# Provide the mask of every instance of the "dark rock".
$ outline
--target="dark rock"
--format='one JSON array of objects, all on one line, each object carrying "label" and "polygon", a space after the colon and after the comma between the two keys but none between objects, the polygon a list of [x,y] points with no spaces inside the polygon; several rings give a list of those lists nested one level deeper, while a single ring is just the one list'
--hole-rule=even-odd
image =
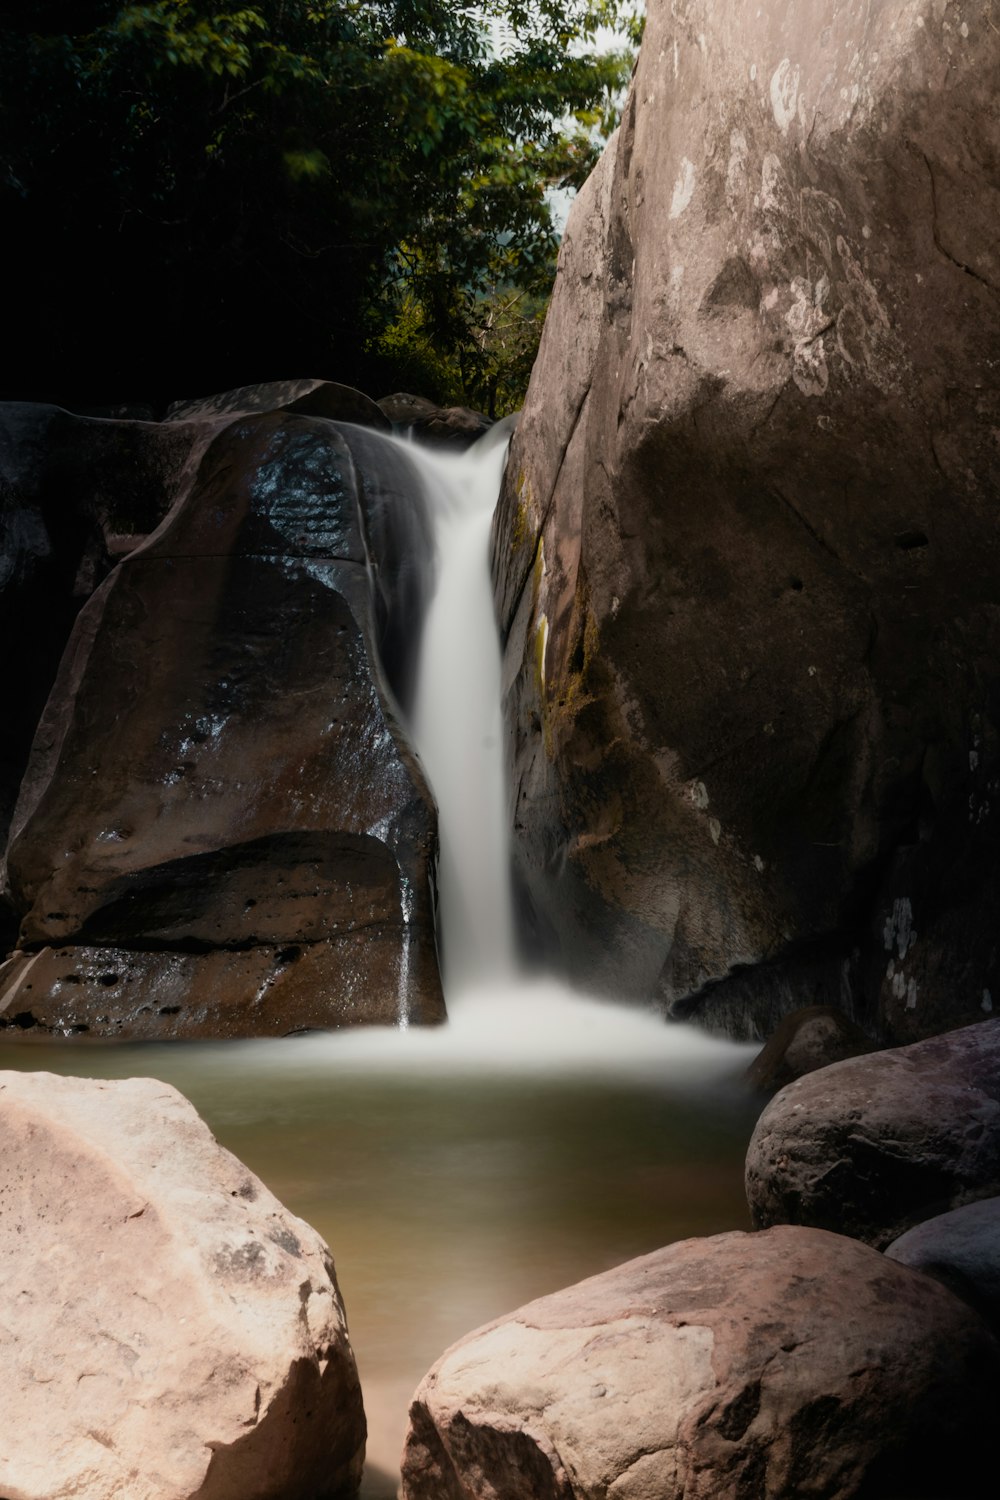
[{"label": "dark rock", "polygon": [[0,846],[4,841],[31,741],[78,610],[106,576],[116,558],[127,553],[160,523],[170,507],[184,467],[209,436],[183,423],[167,429],[150,423],[84,419],[52,406],[10,403],[0,406],[0,637],[17,648],[8,651],[5,667],[5,710],[0,722]]},{"label": "dark rock", "polygon": [[916,1500],[975,1494],[982,1464],[990,1464],[992,1394],[1000,1377],[1000,1348],[976,1315],[940,1286],[853,1241],[817,1230],[781,1228],[760,1235],[730,1234],[678,1243],[542,1299],[459,1340],[434,1366],[414,1395],[403,1465],[403,1500],[598,1500],[685,1500],[694,1496],[753,1496],[761,1500],[901,1496]]},{"label": "dark rock", "polygon": [[388,432],[390,424],[374,402],[355,388],[320,380],[294,380],[246,386],[206,397],[174,402],[167,408],[166,421],[206,421],[284,411],[373,427]]},{"label": "dark rock", "polygon": [[[6,869],[27,956],[10,971],[0,1002],[21,1035],[88,1028],[91,1036],[251,1035],[360,1021],[438,1020],[444,1015],[435,952],[432,881],[436,846],[436,810],[383,677],[360,486],[349,440],[325,419],[277,414],[203,427],[212,441],[196,473],[157,532],[118,566],[81,611],[35,739],[12,827]],[[392,625],[391,589],[382,612]]]},{"label": "dark rock", "polygon": [[755,1088],[769,1092],[776,1091],[791,1081],[835,1062],[867,1053],[873,1049],[866,1036],[842,1011],[830,1006],[813,1006],[800,1009],[786,1016],[748,1069],[748,1079]]},{"label": "dark rock", "polygon": [[746,1187],[753,1225],[807,1224],[852,1235],[882,1249],[916,1224],[967,1202],[1000,1194],[1000,1020],[987,1021],[906,1047],[835,1063],[788,1085],[769,1104],[759,1119],[747,1153]]},{"label": "dark rock", "polygon": [[885,1254],[890,1258],[934,1277],[973,1307],[988,1324],[996,1336],[1000,1336],[1000,1198],[991,1198],[969,1204],[915,1226],[887,1247]]},{"label": "dark rock", "polygon": [[405,393],[398,393],[381,399],[376,403],[397,431],[411,434],[422,442],[433,446],[460,449],[468,448],[493,425],[491,418],[480,412],[464,407],[441,407],[426,399]]},{"label": "dark rock", "polygon": [[994,504],[1000,485],[1000,393],[985,373],[1000,361],[1000,267],[996,247],[1000,121],[994,104],[1000,37],[984,2],[963,9],[914,3],[858,10],[827,0],[808,8],[653,0],[622,129],[572,210],[551,307],[494,530],[496,592],[506,643],[506,703],[518,880],[535,948],[583,983],[758,1036],[803,999],[795,978],[806,972],[809,997],[846,1006],[873,1036],[902,1041],[982,1017],[1000,983],[1000,951],[994,941],[1000,804],[1000,540]]},{"label": "dark rock", "polygon": [[374,587],[378,648],[388,682],[405,711],[412,707],[424,618],[435,587],[436,557],[432,522],[423,498],[422,481],[411,454],[401,442],[387,443],[381,433],[340,423],[341,430],[347,434],[354,459],[371,576]]}]

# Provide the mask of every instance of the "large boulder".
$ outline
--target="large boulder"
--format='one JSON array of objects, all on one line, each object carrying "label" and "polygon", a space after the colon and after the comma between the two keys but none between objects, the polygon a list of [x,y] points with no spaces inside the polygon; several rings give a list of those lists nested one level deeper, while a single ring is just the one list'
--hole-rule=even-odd
[{"label": "large boulder", "polygon": [[319,379],[268,382],[245,386],[203,397],[177,400],[168,407],[166,417],[167,422],[194,422],[231,420],[236,417],[284,411],[373,427],[387,432],[391,424],[375,402],[355,388]]},{"label": "large boulder", "polygon": [[40,1074],[2,1073],[0,1078],[3,1322],[4,1441],[0,1448],[0,1492],[24,1500],[124,1500],[350,1500],[358,1491],[366,1428],[358,1379],[330,1252],[313,1229],[289,1213],[239,1161],[218,1145],[190,1105],[172,1088],[149,1078],[106,1083]]},{"label": "large boulder", "polygon": [[789,1084],[766,1106],[752,1137],[746,1158],[746,1189],[753,1223],[759,1228],[781,1223],[812,1225],[852,1235],[882,1249],[915,1224],[968,1202],[1000,1194],[1000,1020],[992,1020],[905,1047],[836,1063]]},{"label": "large boulder", "polygon": [[908,1500],[974,1493],[978,1465],[988,1461],[991,1391],[1000,1375],[1000,1349],[977,1317],[942,1287],[855,1242],[819,1231],[783,1227],[761,1235],[727,1234],[673,1245],[528,1305],[460,1340],[432,1369],[414,1395],[403,1465],[403,1500],[685,1500],[722,1495],[787,1500],[906,1494]]},{"label": "large boulder", "polygon": [[[376,434],[292,412],[192,423],[211,439],[162,524],[111,573],[80,613],[35,738],[12,825],[7,857],[8,890],[21,921],[18,951],[4,977],[0,1010],[20,1035],[88,1031],[92,1037],[258,1035],[355,1022],[434,1021],[444,1014],[435,947],[432,881],[436,847],[436,808],[404,731],[379,648],[387,634],[397,641],[395,671],[409,681],[419,622],[397,618],[411,597],[388,555],[393,500],[414,553],[427,534],[408,513],[423,504],[415,473],[405,502],[396,471],[387,497],[372,472],[362,481],[349,434],[356,433],[372,470]],[[369,552],[372,537],[381,538],[386,568]],[[392,464],[399,451],[383,437]]]},{"label": "large boulder", "polygon": [[205,446],[210,435],[184,422],[167,428],[151,422],[96,420],[79,417],[53,406],[0,403],[0,637],[16,645],[5,661],[5,708],[0,720],[0,847],[4,842],[34,732],[76,615],[116,562],[155,529],[172,505],[185,466]]},{"label": "large boulder", "polygon": [[997,793],[1000,786],[1000,541],[994,501],[1000,485],[1000,394],[989,373],[1000,360],[1000,119],[995,104],[1000,38],[989,4],[910,0],[891,6],[650,0],[645,35],[621,129],[571,211],[551,310],[510,461],[495,530],[495,585],[503,631],[512,808],[521,903],[538,952],[557,958],[579,981],[757,1037],[800,1004],[843,1004],[884,1040],[907,1041],[988,1013],[1000,974],[992,917],[998,900]]},{"label": "large boulder", "polygon": [[888,1246],[885,1253],[889,1258],[935,1277],[978,1311],[996,1335],[1000,1337],[1000,1196],[970,1203],[917,1225]]}]

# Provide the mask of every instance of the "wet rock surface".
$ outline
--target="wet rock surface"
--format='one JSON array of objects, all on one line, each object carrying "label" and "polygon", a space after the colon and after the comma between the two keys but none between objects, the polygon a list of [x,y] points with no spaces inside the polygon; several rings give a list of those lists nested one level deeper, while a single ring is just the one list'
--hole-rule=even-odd
[{"label": "wet rock surface", "polygon": [[761,1114],[747,1153],[746,1187],[753,1225],[806,1224],[848,1234],[883,1249],[916,1224],[972,1201],[1000,1195],[1000,1021],[987,1021],[911,1045],[837,1063],[787,1085]]},{"label": "wet rock surface", "polygon": [[800,1500],[806,1493],[834,1497],[906,1495],[910,1500],[973,1493],[989,1447],[983,1425],[1000,1369],[1000,1349],[976,1315],[943,1288],[854,1241],[818,1230],[783,1227],[758,1235],[730,1234],[679,1243],[523,1307],[461,1340],[433,1368],[415,1394],[403,1466],[404,1500],[630,1500],[685,1500],[723,1494]]},{"label": "wet rock surface", "polygon": [[149,1078],[107,1083],[37,1074],[0,1073],[0,1113],[4,1142],[0,1179],[4,1337],[2,1355],[6,1429],[0,1457],[0,1491],[29,1500],[86,1494],[88,1500],[179,1500],[350,1500],[357,1492],[366,1439],[361,1394],[330,1251],[310,1227],[286,1211],[261,1182],[216,1142],[190,1105],[173,1088]]},{"label": "wet rock surface", "polygon": [[934,1277],[973,1307],[990,1327],[995,1336],[1000,1336],[1000,1196],[968,1204],[915,1226],[887,1247],[885,1254],[890,1258]]},{"label": "wet rock surface", "polygon": [[1000,277],[995,238],[1000,127],[994,101],[1000,41],[987,4],[820,5],[799,9],[654,0],[622,128],[571,213],[553,305],[510,461],[495,533],[495,586],[506,643],[505,688],[520,899],[535,949],[593,988],[643,997],[740,1035],[762,1037],[802,1001],[843,1005],[879,1039],[902,1043],[989,1014],[998,979],[992,915],[997,903],[998,675],[997,393],[987,373],[1000,358]]},{"label": "wet rock surface", "polygon": [[[107,577],[80,612],[33,743],[12,824],[7,860],[8,897],[20,918],[19,953],[0,975],[0,1014],[18,1035],[87,1032],[91,1037],[253,1035],[364,1021],[438,1021],[444,1014],[435,950],[432,885],[437,811],[399,720],[396,696],[412,679],[423,597],[413,578],[429,573],[429,532],[415,475],[402,473],[399,451],[371,431],[296,412],[227,416],[251,403],[246,391],[215,399],[218,409],[154,431],[204,436],[164,522]],[[344,388],[306,384],[305,400],[342,403]],[[270,386],[250,393],[264,405],[276,395]]]}]

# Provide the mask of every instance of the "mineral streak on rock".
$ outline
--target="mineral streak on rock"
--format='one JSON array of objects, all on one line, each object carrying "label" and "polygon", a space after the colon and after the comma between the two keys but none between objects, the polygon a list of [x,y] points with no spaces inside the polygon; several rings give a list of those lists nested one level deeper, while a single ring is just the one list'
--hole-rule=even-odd
[{"label": "mineral streak on rock", "polygon": [[[841,1005],[883,1039],[907,1041],[982,1015],[983,992],[996,993],[998,734],[1000,406],[1000,256],[997,249],[1000,35],[988,3],[815,4],[804,7],[654,0],[621,129],[572,209],[538,363],[513,448],[495,527],[495,585],[503,632],[512,818],[522,905],[534,948],[592,987],[642,998],[752,1037],[802,1003]],[[883,926],[905,898],[917,939],[903,958],[882,948]],[[535,648],[545,618],[544,674]]]}]

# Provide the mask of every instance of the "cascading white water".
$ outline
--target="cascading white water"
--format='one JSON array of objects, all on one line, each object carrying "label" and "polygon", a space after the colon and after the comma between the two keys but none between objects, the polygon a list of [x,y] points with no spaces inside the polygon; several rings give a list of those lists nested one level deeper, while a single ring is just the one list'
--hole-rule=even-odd
[{"label": "cascading white water", "polygon": [[357,1067],[367,1057],[377,1064],[420,1056],[434,1068],[633,1071],[637,1076],[652,1072],[684,1084],[706,1084],[738,1067],[739,1047],[688,1026],[667,1026],[657,1014],[587,998],[556,980],[528,980],[518,972],[512,914],[501,709],[501,661],[489,566],[490,526],[502,479],[511,423],[504,421],[462,454],[407,443],[407,453],[421,476],[434,527],[436,583],[423,632],[411,733],[438,804],[440,844],[439,884],[439,938],[449,1025],[441,1029],[409,1031],[404,1041],[361,1033],[336,1038],[337,1054]]},{"label": "cascading white water", "polygon": [[455,996],[484,981],[502,985],[515,977],[514,942],[510,895],[501,736],[500,658],[489,571],[489,531],[506,455],[508,431],[503,425],[460,456],[413,449],[434,515],[437,550],[437,584],[424,630],[412,733],[438,802],[441,851],[439,869],[442,961],[447,992]]}]

